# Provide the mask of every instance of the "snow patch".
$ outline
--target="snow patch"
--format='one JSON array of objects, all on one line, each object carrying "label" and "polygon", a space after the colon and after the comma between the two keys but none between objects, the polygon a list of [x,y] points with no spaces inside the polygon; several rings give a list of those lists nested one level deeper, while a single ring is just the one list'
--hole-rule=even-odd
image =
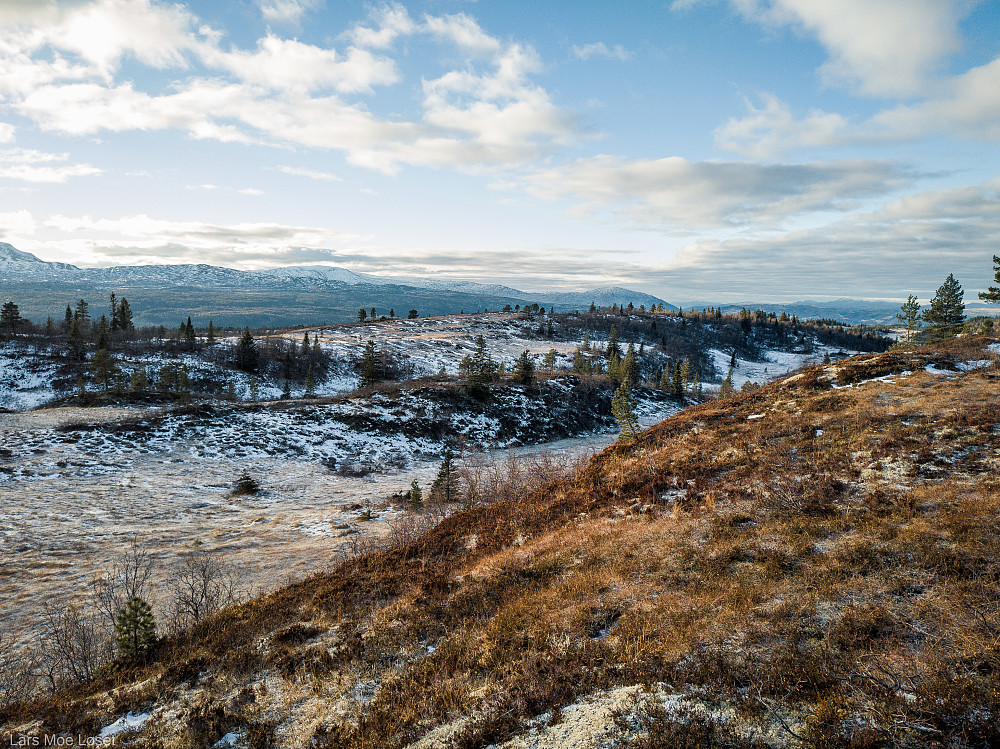
[{"label": "snow patch", "polygon": [[153,714],[149,712],[135,714],[130,711],[127,715],[120,718],[102,729],[96,738],[103,742],[107,742],[115,737],[125,733],[138,733]]}]

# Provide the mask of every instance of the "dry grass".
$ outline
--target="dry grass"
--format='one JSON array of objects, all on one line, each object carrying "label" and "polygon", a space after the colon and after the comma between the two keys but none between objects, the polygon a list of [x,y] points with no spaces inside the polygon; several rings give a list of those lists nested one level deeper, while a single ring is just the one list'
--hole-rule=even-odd
[{"label": "dry grass", "polygon": [[[175,721],[156,723],[144,746],[201,746],[242,725],[260,746],[402,747],[443,726],[453,726],[442,746],[473,747],[497,742],[523,731],[526,720],[613,686],[664,684],[730,710],[740,726],[771,726],[787,745],[830,747],[934,746],[971,747],[998,744],[1000,699],[1000,482],[996,478],[1000,415],[997,373],[993,366],[949,377],[922,371],[989,357],[981,340],[856,359],[810,370],[752,392],[693,408],[643,434],[636,445],[609,447],[574,476],[446,518],[422,535],[408,533],[333,570],[224,612],[161,645],[155,662],[140,671],[124,671],[0,717],[31,732],[87,730],[145,702],[174,710]],[[635,731],[629,746],[760,746],[706,714],[653,716]],[[874,384],[863,381],[905,371],[916,374]]]}]

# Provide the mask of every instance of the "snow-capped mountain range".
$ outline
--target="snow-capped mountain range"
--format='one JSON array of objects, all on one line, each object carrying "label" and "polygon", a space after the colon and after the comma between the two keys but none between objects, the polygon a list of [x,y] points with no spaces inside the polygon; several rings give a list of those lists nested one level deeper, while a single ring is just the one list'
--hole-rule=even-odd
[{"label": "snow-capped mountain range", "polygon": [[650,305],[662,303],[671,309],[675,308],[656,296],[619,287],[606,287],[570,292],[538,290],[522,291],[508,286],[442,278],[392,277],[361,273],[333,266],[291,266],[263,270],[245,271],[204,264],[117,266],[102,268],[80,268],[71,264],[45,261],[30,253],[19,250],[7,243],[0,242],[0,283],[35,282],[76,283],[127,288],[153,288],[161,290],[180,287],[205,290],[224,289],[285,290],[323,287],[340,288],[347,286],[401,287],[452,292],[495,298],[499,297],[558,306],[563,308],[585,307],[592,302],[600,306],[627,303]]}]

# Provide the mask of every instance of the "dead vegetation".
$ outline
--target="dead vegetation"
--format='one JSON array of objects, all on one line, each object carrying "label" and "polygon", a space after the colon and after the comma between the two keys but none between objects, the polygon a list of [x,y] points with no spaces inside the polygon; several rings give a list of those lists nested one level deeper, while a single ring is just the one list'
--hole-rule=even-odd
[{"label": "dead vegetation", "polygon": [[[1000,744],[1000,559],[998,454],[1000,429],[996,359],[980,339],[913,351],[866,356],[809,370],[745,394],[696,406],[642,434],[635,444],[612,446],[575,473],[444,518],[432,527],[397,534],[392,545],[368,550],[331,571],[215,614],[163,642],[148,666],[101,675],[89,684],[0,714],[11,736],[68,733],[89,735],[129,710],[154,709],[142,746],[208,746],[229,731],[243,731],[245,746],[478,747],[501,742],[560,720],[560,709],[601,690],[631,685],[686,697],[629,717],[623,746],[983,747]],[[962,373],[967,360],[981,365]]]}]

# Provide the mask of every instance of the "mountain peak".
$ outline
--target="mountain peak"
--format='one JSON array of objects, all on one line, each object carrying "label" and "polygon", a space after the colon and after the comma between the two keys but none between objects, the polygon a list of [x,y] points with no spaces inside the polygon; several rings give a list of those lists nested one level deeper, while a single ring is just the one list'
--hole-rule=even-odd
[{"label": "mountain peak", "polygon": [[47,270],[54,271],[79,270],[76,266],[64,263],[44,261],[31,253],[19,250],[9,243],[0,242],[0,271],[30,271],[34,272]]}]

